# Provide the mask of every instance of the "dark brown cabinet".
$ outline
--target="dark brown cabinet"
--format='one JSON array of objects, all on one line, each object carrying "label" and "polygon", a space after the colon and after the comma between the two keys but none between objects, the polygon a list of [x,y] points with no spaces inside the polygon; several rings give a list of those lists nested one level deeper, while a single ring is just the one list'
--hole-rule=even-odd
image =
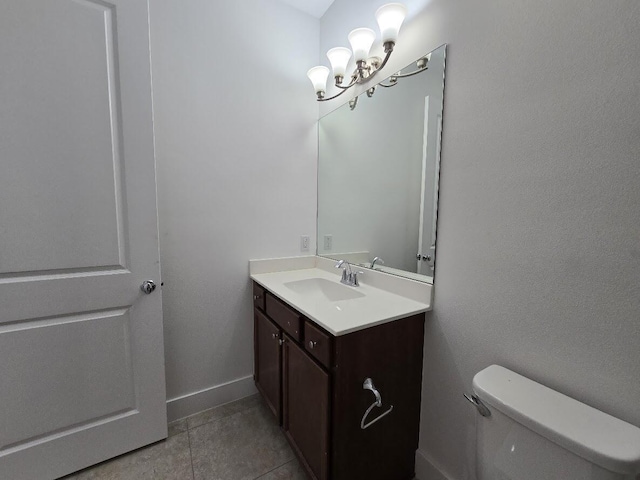
[{"label": "dark brown cabinet", "polygon": [[282,364],[281,333],[279,328],[272,322],[258,309],[254,309],[255,335],[255,340],[254,344],[256,363],[255,376],[256,386],[264,398],[267,404],[281,423],[282,413],[281,376]]},{"label": "dark brown cabinet", "polygon": [[328,468],[329,416],[329,403],[330,381],[329,374],[319,366],[295,343],[286,337],[284,347],[284,366],[283,370],[284,392],[284,408],[283,427],[290,442],[298,454],[302,458],[306,468],[311,471],[318,480],[327,480],[329,476]]},{"label": "dark brown cabinet", "polygon": [[[276,416],[295,452],[311,479],[316,480],[408,480],[413,479],[419,428],[424,328],[424,313],[335,337],[285,303],[255,283],[254,290],[254,313],[255,379],[257,387]],[[362,388],[369,377],[382,398],[382,406],[372,406],[376,399],[373,391]],[[373,407],[367,418],[363,418],[369,407]]]}]

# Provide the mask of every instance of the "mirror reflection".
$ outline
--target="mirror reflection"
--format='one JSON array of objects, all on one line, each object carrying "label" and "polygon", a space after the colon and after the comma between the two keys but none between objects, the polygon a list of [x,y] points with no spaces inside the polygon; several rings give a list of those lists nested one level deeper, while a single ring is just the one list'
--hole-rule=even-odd
[{"label": "mirror reflection", "polygon": [[446,45],[442,45],[319,120],[318,205],[318,255],[340,260],[345,259],[355,264],[431,283],[434,276],[438,188],[440,162]]}]

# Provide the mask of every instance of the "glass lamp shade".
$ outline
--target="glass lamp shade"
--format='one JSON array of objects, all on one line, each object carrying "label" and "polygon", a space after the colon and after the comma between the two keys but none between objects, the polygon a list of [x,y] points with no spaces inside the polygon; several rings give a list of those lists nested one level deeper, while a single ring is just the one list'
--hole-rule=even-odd
[{"label": "glass lamp shade", "polygon": [[333,71],[334,77],[340,76],[341,77],[345,77],[348,63],[351,57],[351,52],[348,48],[342,47],[331,48],[327,53],[327,56],[331,64]]},{"label": "glass lamp shade", "polygon": [[327,79],[329,75],[330,71],[328,67],[322,66],[317,66],[310,69],[307,73],[308,78],[309,78],[313,85],[316,93],[325,92],[326,90]]},{"label": "glass lamp shade", "polygon": [[359,28],[350,32],[348,36],[349,41],[352,47],[355,62],[367,60],[371,48],[375,39],[376,35],[374,31],[368,28]]},{"label": "glass lamp shade", "polygon": [[397,40],[400,28],[407,14],[407,9],[403,4],[397,3],[391,3],[381,6],[376,12],[376,17],[382,36],[382,43],[392,42],[395,44]]}]

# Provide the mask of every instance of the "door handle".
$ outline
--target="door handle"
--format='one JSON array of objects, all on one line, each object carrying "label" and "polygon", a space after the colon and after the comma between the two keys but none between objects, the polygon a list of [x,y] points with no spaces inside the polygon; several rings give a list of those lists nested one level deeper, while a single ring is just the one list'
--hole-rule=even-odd
[{"label": "door handle", "polygon": [[156,285],[154,281],[150,280],[145,280],[141,285],[140,287],[141,291],[145,293],[146,294],[150,294],[156,289]]}]

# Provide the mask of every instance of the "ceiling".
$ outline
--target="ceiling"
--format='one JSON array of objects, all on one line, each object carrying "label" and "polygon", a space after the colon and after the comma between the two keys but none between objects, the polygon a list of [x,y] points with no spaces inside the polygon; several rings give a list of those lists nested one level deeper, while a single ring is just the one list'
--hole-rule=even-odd
[{"label": "ceiling", "polygon": [[281,1],[317,18],[321,18],[327,10],[334,0],[281,0]]}]

